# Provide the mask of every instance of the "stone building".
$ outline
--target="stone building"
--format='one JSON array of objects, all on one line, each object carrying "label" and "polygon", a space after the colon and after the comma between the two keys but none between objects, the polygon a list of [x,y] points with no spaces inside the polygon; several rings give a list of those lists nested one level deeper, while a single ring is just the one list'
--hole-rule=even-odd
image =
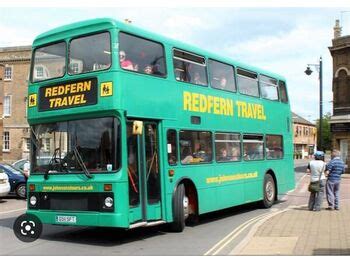
[{"label": "stone building", "polygon": [[332,45],[329,49],[333,59],[333,81],[332,85],[333,97],[333,114],[330,121],[332,138],[332,147],[341,151],[342,158],[348,167],[346,172],[350,172],[350,35],[345,36],[341,36],[341,28],[339,24],[339,20],[336,20],[336,24],[334,28],[334,38],[332,41]]},{"label": "stone building", "polygon": [[0,48],[0,65],[2,65],[2,74],[0,78],[0,92],[1,114],[3,126],[1,131],[2,137],[2,158],[1,162],[11,163],[22,158],[28,158],[30,142],[29,137],[29,127],[27,121],[26,102],[27,104],[27,81],[29,73],[31,54],[31,46],[20,46],[18,47],[10,47]]},{"label": "stone building", "polygon": [[310,156],[312,156],[316,149],[317,143],[317,131],[316,126],[307,120],[292,112],[293,122],[293,126],[294,134],[293,139],[294,149],[294,153],[295,157],[302,158],[307,158]]}]

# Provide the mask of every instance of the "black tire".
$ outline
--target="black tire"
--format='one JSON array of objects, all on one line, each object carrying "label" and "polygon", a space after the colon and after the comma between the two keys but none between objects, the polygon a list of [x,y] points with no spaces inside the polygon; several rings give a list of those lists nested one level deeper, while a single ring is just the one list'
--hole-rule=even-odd
[{"label": "black tire", "polygon": [[183,205],[185,194],[185,189],[184,184],[180,184],[176,189],[176,190],[173,197],[173,221],[170,225],[170,230],[173,232],[181,232],[185,229],[185,224],[184,203]]},{"label": "black tire", "polygon": [[276,189],[275,182],[273,178],[270,174],[265,174],[263,186],[263,199],[262,204],[261,202],[263,208],[269,208],[274,204],[276,196]]},{"label": "black tire", "polygon": [[22,198],[26,198],[26,184],[22,184],[24,183],[20,184],[16,187],[15,192],[18,197]]}]

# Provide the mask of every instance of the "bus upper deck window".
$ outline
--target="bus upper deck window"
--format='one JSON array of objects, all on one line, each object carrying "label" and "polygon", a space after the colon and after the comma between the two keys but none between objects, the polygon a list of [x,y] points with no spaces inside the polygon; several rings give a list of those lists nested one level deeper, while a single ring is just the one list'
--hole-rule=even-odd
[{"label": "bus upper deck window", "polygon": [[95,71],[99,71],[104,70],[110,68],[111,64],[111,54],[110,35],[107,31],[102,33],[86,36],[81,37],[73,39],[70,44],[69,61],[69,65],[68,70],[69,74],[73,75]]},{"label": "bus upper deck window", "polygon": [[119,64],[122,69],[136,72],[149,75],[162,77],[166,76],[166,68],[164,47],[159,43],[149,40],[121,32],[119,35]]},{"label": "bus upper deck window", "polygon": [[62,42],[57,43],[40,47],[34,50],[33,61],[34,59],[33,65],[31,71],[31,82],[37,82],[56,78],[63,77],[65,73],[66,55],[66,43]]},{"label": "bus upper deck window", "polygon": [[173,55],[174,71],[176,81],[186,82],[198,85],[204,86],[208,85],[207,73],[206,68],[206,62],[204,57],[184,51],[174,49]]}]

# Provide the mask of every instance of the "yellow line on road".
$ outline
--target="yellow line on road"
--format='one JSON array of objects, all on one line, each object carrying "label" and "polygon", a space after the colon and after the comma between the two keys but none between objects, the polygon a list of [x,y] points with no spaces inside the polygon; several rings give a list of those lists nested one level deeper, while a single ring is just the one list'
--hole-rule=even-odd
[{"label": "yellow line on road", "polygon": [[[241,232],[256,221],[263,217],[270,215],[270,213],[260,215],[249,220],[242,224],[231,232],[220,241],[216,244],[204,254],[206,256],[211,255],[215,255],[224,247],[231,241]],[[231,237],[234,236],[233,238]],[[229,240],[228,242],[226,241]]]}]

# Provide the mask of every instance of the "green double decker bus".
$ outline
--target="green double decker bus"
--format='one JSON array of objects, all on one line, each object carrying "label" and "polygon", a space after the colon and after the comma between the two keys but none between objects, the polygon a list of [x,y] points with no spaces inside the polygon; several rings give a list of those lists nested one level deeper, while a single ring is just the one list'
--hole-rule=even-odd
[{"label": "green double decker bus", "polygon": [[44,224],[132,228],[169,223],[173,231],[183,231],[186,222],[195,219],[198,215],[259,200],[264,207],[270,207],[278,197],[294,188],[293,151],[291,114],[285,79],[280,76],[204,50],[148,32],[129,24],[106,18],[75,23],[57,28],[40,35],[34,40],[28,94],[28,120],[31,131],[31,175],[28,181],[28,203],[27,214],[36,216]]}]

